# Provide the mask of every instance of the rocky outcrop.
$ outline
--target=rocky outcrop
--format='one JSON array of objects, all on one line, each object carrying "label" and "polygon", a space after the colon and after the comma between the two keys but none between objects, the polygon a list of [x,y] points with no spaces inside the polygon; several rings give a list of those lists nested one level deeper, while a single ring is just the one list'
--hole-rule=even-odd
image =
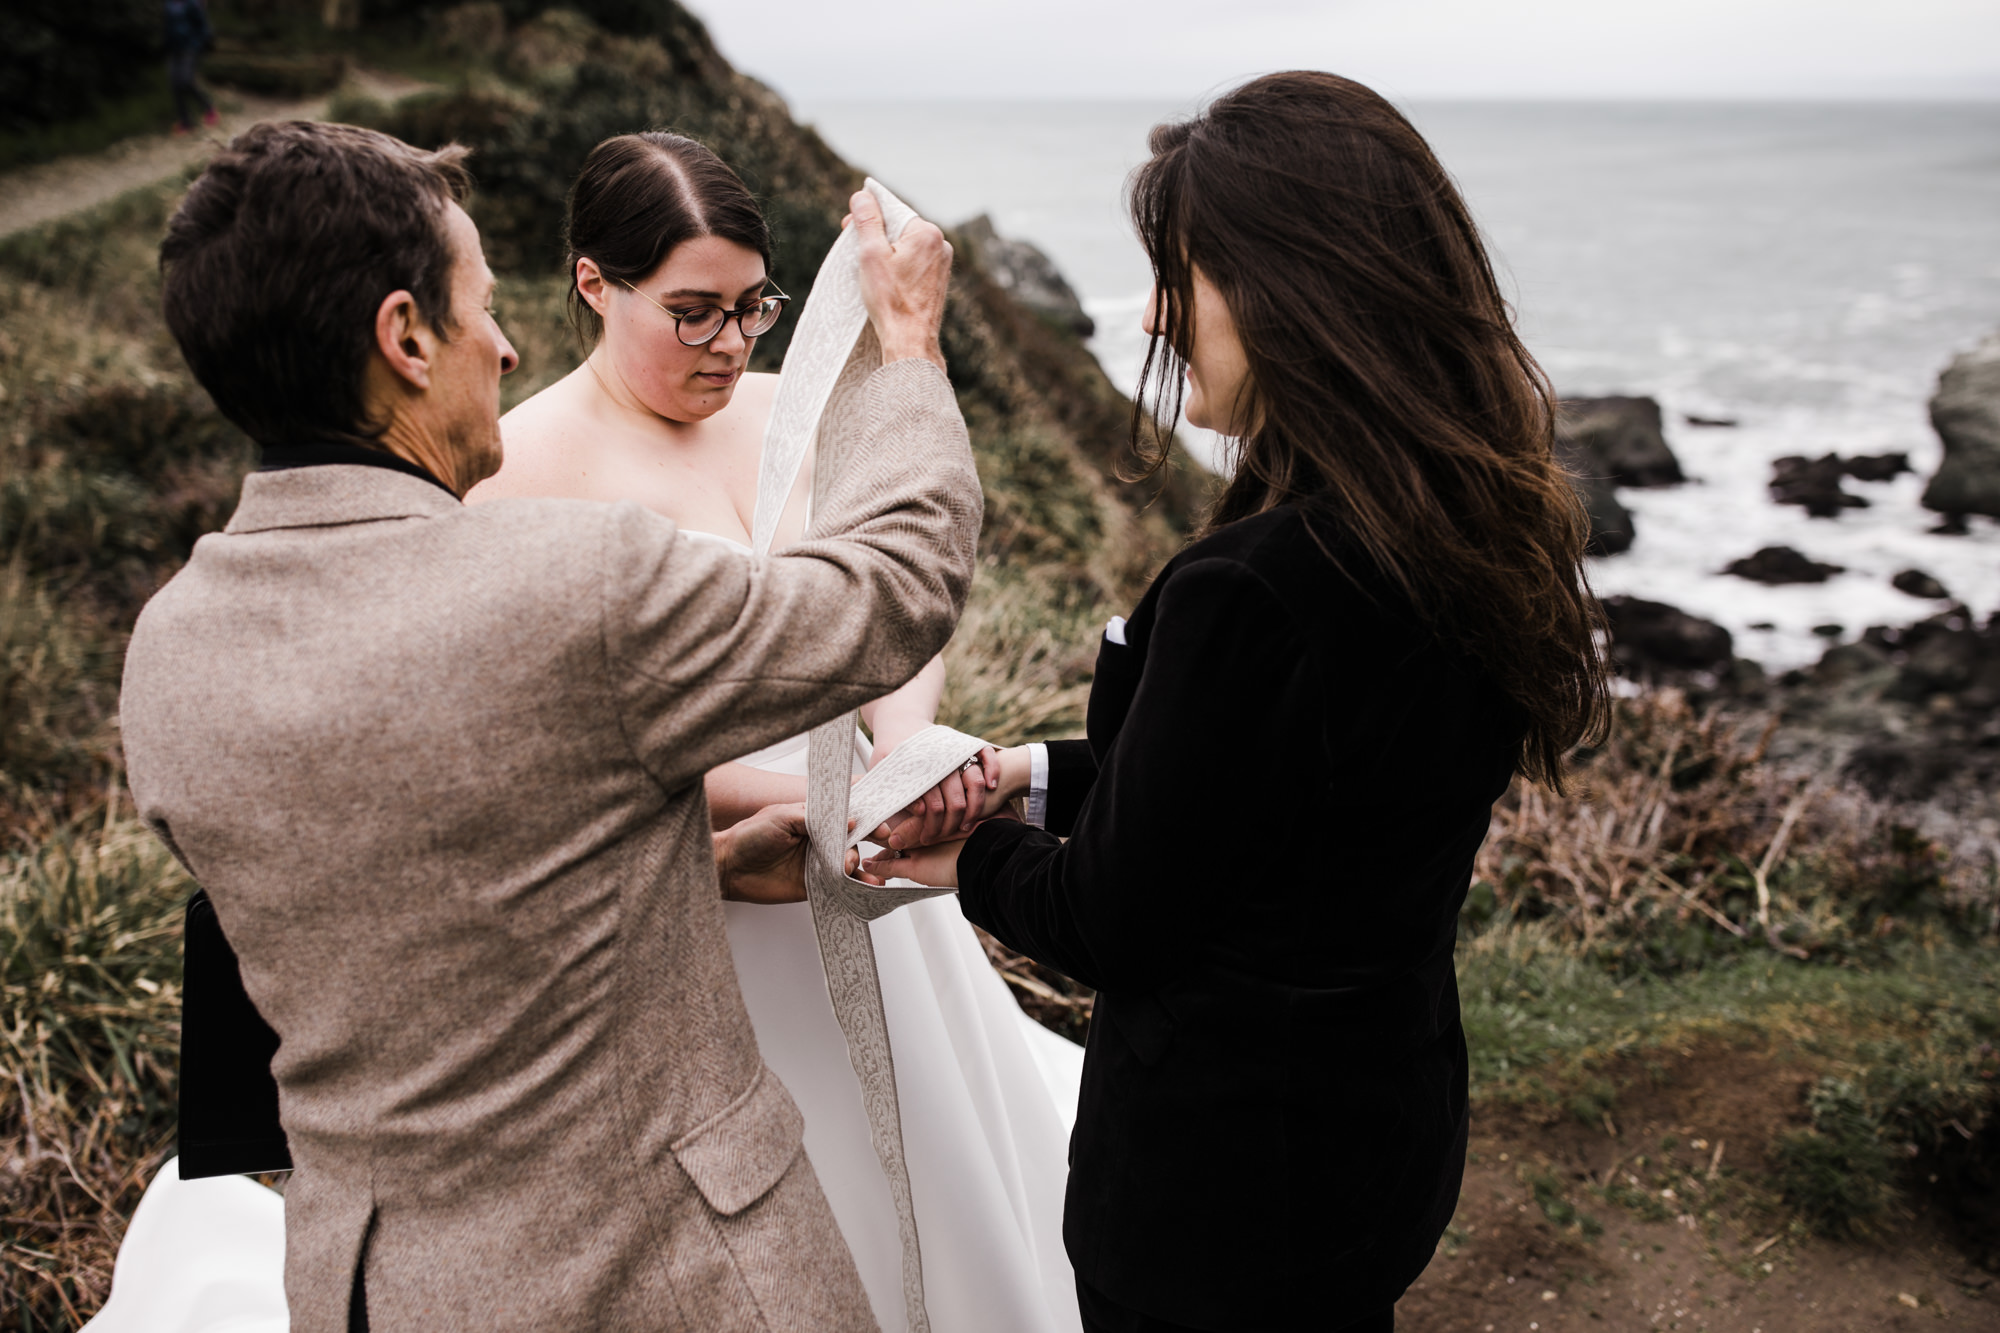
[{"label": "rocky outcrop", "polygon": [[1900,669],[1886,697],[1929,706],[1934,711],[1947,711],[1947,705],[1988,714],[2000,706],[2000,613],[1978,627],[1962,606],[1904,628],[1873,627],[1864,633],[1864,641],[1885,650]]},{"label": "rocky outcrop", "polygon": [[974,249],[973,257],[1006,293],[1031,312],[1082,339],[1094,335],[1094,324],[1070,286],[1046,254],[1030,243],[999,236],[989,215],[983,214],[957,227],[957,234]]},{"label": "rocky outcrop", "polygon": [[1949,599],[1951,594],[1936,578],[1924,571],[1912,568],[1899,571],[1891,580],[1891,587],[1908,595],[1922,599],[1939,600]]},{"label": "rocky outcrop", "polygon": [[1847,476],[1862,482],[1884,482],[1892,480],[1903,473],[1913,471],[1907,453],[1897,452],[1878,455],[1853,456],[1842,460],[1842,469]]},{"label": "rocky outcrop", "polygon": [[1751,581],[1773,586],[1791,584],[1824,582],[1833,575],[1844,572],[1844,567],[1815,561],[1793,548],[1785,546],[1774,546],[1761,549],[1752,555],[1733,561],[1723,571]]},{"label": "rocky outcrop", "polygon": [[[1861,721],[1859,741],[1851,750],[1844,768],[1881,797],[1922,801],[1952,795],[1990,798],[2000,777],[2000,615],[1978,626],[1961,606],[1904,628],[1872,627],[1860,642],[1833,651],[1850,655],[1871,654],[1879,668],[1852,681],[1875,701],[1848,702],[1845,712]],[[1809,699],[1800,719],[1841,708],[1837,687],[1831,710],[1825,700]],[[1824,660],[1816,675],[1826,675]]]},{"label": "rocky outcrop", "polygon": [[1641,678],[1688,671],[1718,673],[1729,667],[1733,659],[1733,638],[1724,627],[1685,613],[1670,605],[1617,594],[1602,600],[1609,627],[1611,657],[1623,676]]},{"label": "rocky outcrop", "polygon": [[1930,406],[1931,420],[1944,446],[1944,459],[1922,496],[1924,506],[1961,521],[1964,515],[1974,513],[2000,517],[2000,333],[1995,333],[1953,361],[1943,374]]},{"label": "rocky outcrop", "polygon": [[1609,480],[1581,475],[1572,468],[1571,483],[1587,511],[1590,533],[1586,549],[1591,556],[1613,555],[1628,550],[1635,539],[1635,529],[1631,514],[1620,502]]},{"label": "rocky outcrop", "polygon": [[1566,464],[1577,474],[1606,481],[1612,486],[1645,487],[1676,485],[1686,480],[1677,459],[1663,437],[1661,406],[1651,397],[1613,396],[1594,398],[1569,398],[1560,401],[1557,420],[1558,449]]},{"label": "rocky outcrop", "polygon": [[1845,509],[1867,507],[1869,502],[1864,498],[1845,491],[1842,482],[1849,475],[1845,460],[1831,453],[1815,459],[1802,456],[1786,456],[1774,460],[1770,492],[1775,503],[1800,505],[1813,517],[1835,517]]},{"label": "rocky outcrop", "polygon": [[1558,402],[1555,449],[1590,517],[1589,554],[1600,556],[1627,551],[1636,537],[1632,516],[1615,495],[1620,486],[1648,487],[1678,484],[1686,479],[1664,439],[1660,406],[1648,397],[1612,396],[1596,398],[1565,398]]}]

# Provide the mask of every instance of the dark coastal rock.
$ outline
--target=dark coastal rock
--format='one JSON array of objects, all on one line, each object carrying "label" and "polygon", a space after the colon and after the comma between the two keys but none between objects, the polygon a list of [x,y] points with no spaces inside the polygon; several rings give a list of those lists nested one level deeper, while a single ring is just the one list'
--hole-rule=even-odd
[{"label": "dark coastal rock", "polygon": [[1689,615],[1670,605],[1619,595],[1602,599],[1610,630],[1611,657],[1623,675],[1639,676],[1686,671],[1721,672],[1732,663],[1734,639],[1726,629],[1712,622]]},{"label": "dark coastal rock", "polygon": [[2000,611],[1980,626],[1963,605],[1905,627],[1874,626],[1865,631],[1861,641],[1886,654],[1899,668],[1895,683],[1887,690],[1887,697],[1913,703],[1925,703],[1935,711],[1962,708],[1988,712],[2000,705]]},{"label": "dark coastal rock", "polygon": [[1650,397],[1611,396],[1560,400],[1557,421],[1557,449],[1565,464],[1578,474],[1607,481],[1613,486],[1647,487],[1676,485],[1686,480],[1681,468],[1663,436],[1660,404]]},{"label": "dark coastal rock", "polygon": [[1871,626],[1853,642],[1830,642],[1814,667],[1785,673],[1772,693],[1783,723],[1773,740],[1773,754],[1785,762],[1841,771],[1880,798],[1899,802],[1940,803],[1945,810],[1995,809],[1991,794],[2000,767],[2000,635],[1977,630],[1959,607],[1950,612],[1904,627]]},{"label": "dark coastal rock", "polygon": [[1777,691],[1782,724],[1772,751],[1790,761],[1837,768],[1883,800],[1929,804],[1956,817],[1975,811],[1984,819],[2000,812],[2000,614],[1980,625],[1962,605],[1906,626],[1870,626],[1856,642],[1831,644],[1811,670],[1787,673]]},{"label": "dark coastal rock", "polygon": [[1820,685],[1841,684],[1868,676],[1889,667],[1892,655],[1878,644],[1864,640],[1852,643],[1836,644],[1825,651],[1811,673],[1812,679]]},{"label": "dark coastal rock", "polygon": [[1948,590],[1935,578],[1926,572],[1915,568],[1901,571],[1890,580],[1892,587],[1908,595],[1924,599],[1941,600],[1950,598]]},{"label": "dark coastal rock", "polygon": [[1036,315],[1084,339],[1094,335],[1094,323],[1081,306],[1081,302],[1049,257],[1030,243],[1000,237],[989,216],[983,214],[957,227],[957,232],[971,247],[973,261],[981,266],[1008,295]]},{"label": "dark coastal rock", "polygon": [[1677,461],[1663,440],[1659,405],[1651,398],[1609,397],[1560,400],[1558,408],[1555,450],[1591,520],[1588,552],[1599,557],[1629,550],[1636,536],[1632,516],[1615,494],[1618,486],[1670,485],[1684,480]]},{"label": "dark coastal rock", "polygon": [[1949,696],[1950,707],[1990,712],[2000,701],[2000,615],[1977,627],[1960,607],[1952,611],[1897,632],[1892,645],[1901,668],[1888,697],[1939,706],[1938,696]]},{"label": "dark coastal rock", "polygon": [[1831,576],[1844,571],[1844,567],[1815,561],[1788,546],[1774,546],[1760,549],[1753,555],[1733,561],[1724,569],[1725,573],[1768,585],[1778,585],[1825,582]]},{"label": "dark coastal rock", "polygon": [[1944,459],[1923,493],[1922,504],[1963,524],[1963,515],[1974,513],[2000,517],[2000,333],[1995,333],[1958,358],[1945,370],[1930,404],[1930,417],[1944,446]]},{"label": "dark coastal rock", "polygon": [[1594,556],[1613,555],[1627,550],[1632,546],[1636,534],[1632,516],[1619,500],[1611,483],[1603,479],[1578,475],[1572,472],[1570,480],[1585,508],[1589,519],[1590,534],[1586,549],[1587,553]]},{"label": "dark coastal rock", "polygon": [[1877,455],[1853,456],[1842,460],[1842,469],[1847,476],[1862,482],[1887,482],[1904,473],[1913,471],[1907,453],[1899,452]]},{"label": "dark coastal rock", "polygon": [[1705,428],[1736,428],[1740,423],[1736,417],[1711,417],[1694,414],[1683,414],[1683,422],[1689,426]]},{"label": "dark coastal rock", "polygon": [[[1962,606],[1904,628],[1870,627],[1859,644],[1832,650],[1827,656],[1865,648],[1895,667],[1888,684],[1876,694],[1878,716],[1849,756],[1844,769],[1881,798],[1927,801],[1948,792],[1991,794],[2000,775],[2000,614],[1977,626]],[[1865,718],[1865,709],[1849,710]]]},{"label": "dark coastal rock", "polygon": [[1782,457],[1774,461],[1770,492],[1776,503],[1801,505],[1812,517],[1836,517],[1843,509],[1867,507],[1869,502],[1844,490],[1842,482],[1847,473],[1845,463],[1838,455],[1828,454],[1816,459],[1797,456]]}]

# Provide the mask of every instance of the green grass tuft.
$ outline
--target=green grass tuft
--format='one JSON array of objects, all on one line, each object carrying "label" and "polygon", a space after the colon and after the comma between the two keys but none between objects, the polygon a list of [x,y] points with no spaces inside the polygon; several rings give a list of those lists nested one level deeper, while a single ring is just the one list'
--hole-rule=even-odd
[{"label": "green grass tuft", "polygon": [[1882,1136],[1886,1125],[1866,1106],[1854,1085],[1843,1078],[1821,1078],[1809,1097],[1812,1127],[1785,1134],[1774,1146],[1775,1183],[1806,1224],[1822,1235],[1841,1237],[1865,1234],[1890,1207],[1894,1196],[1894,1162]]}]

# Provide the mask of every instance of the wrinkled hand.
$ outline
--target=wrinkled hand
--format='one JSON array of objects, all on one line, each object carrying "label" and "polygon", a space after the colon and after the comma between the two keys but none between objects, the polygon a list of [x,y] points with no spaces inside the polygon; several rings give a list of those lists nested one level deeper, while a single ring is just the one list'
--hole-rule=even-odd
[{"label": "wrinkled hand", "polygon": [[920,218],[909,221],[894,244],[889,243],[880,206],[871,193],[862,189],[850,198],[850,213],[841,225],[854,227],[859,241],[859,277],[861,294],[880,341],[885,361],[922,357],[944,369],[939,334],[952,264],[952,249],[937,226]]},{"label": "wrinkled hand", "polygon": [[931,845],[947,838],[959,838],[969,833],[980,821],[1005,813],[1007,796],[1001,793],[1001,769],[998,751],[988,745],[964,767],[951,774],[871,833],[870,840],[895,851]]},{"label": "wrinkled hand", "polygon": [[805,901],[804,866],[807,841],[804,803],[768,806],[714,836],[718,877],[724,900],[769,904]]},{"label": "wrinkled hand", "polygon": [[[804,880],[807,829],[804,803],[767,806],[726,830],[714,834],[714,853],[723,900],[771,905],[805,901],[807,896]],[[847,873],[879,888],[885,881],[861,865],[860,852],[849,848],[844,862]]]}]

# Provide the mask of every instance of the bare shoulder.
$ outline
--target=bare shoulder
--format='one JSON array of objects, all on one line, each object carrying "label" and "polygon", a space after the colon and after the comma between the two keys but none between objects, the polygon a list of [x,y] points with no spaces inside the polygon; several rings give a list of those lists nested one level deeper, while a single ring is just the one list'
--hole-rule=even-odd
[{"label": "bare shoulder", "polygon": [[466,497],[469,504],[503,498],[568,494],[584,468],[593,432],[589,429],[590,403],[578,390],[574,374],[546,388],[512,409],[499,420],[504,454],[499,472],[474,488]]}]

